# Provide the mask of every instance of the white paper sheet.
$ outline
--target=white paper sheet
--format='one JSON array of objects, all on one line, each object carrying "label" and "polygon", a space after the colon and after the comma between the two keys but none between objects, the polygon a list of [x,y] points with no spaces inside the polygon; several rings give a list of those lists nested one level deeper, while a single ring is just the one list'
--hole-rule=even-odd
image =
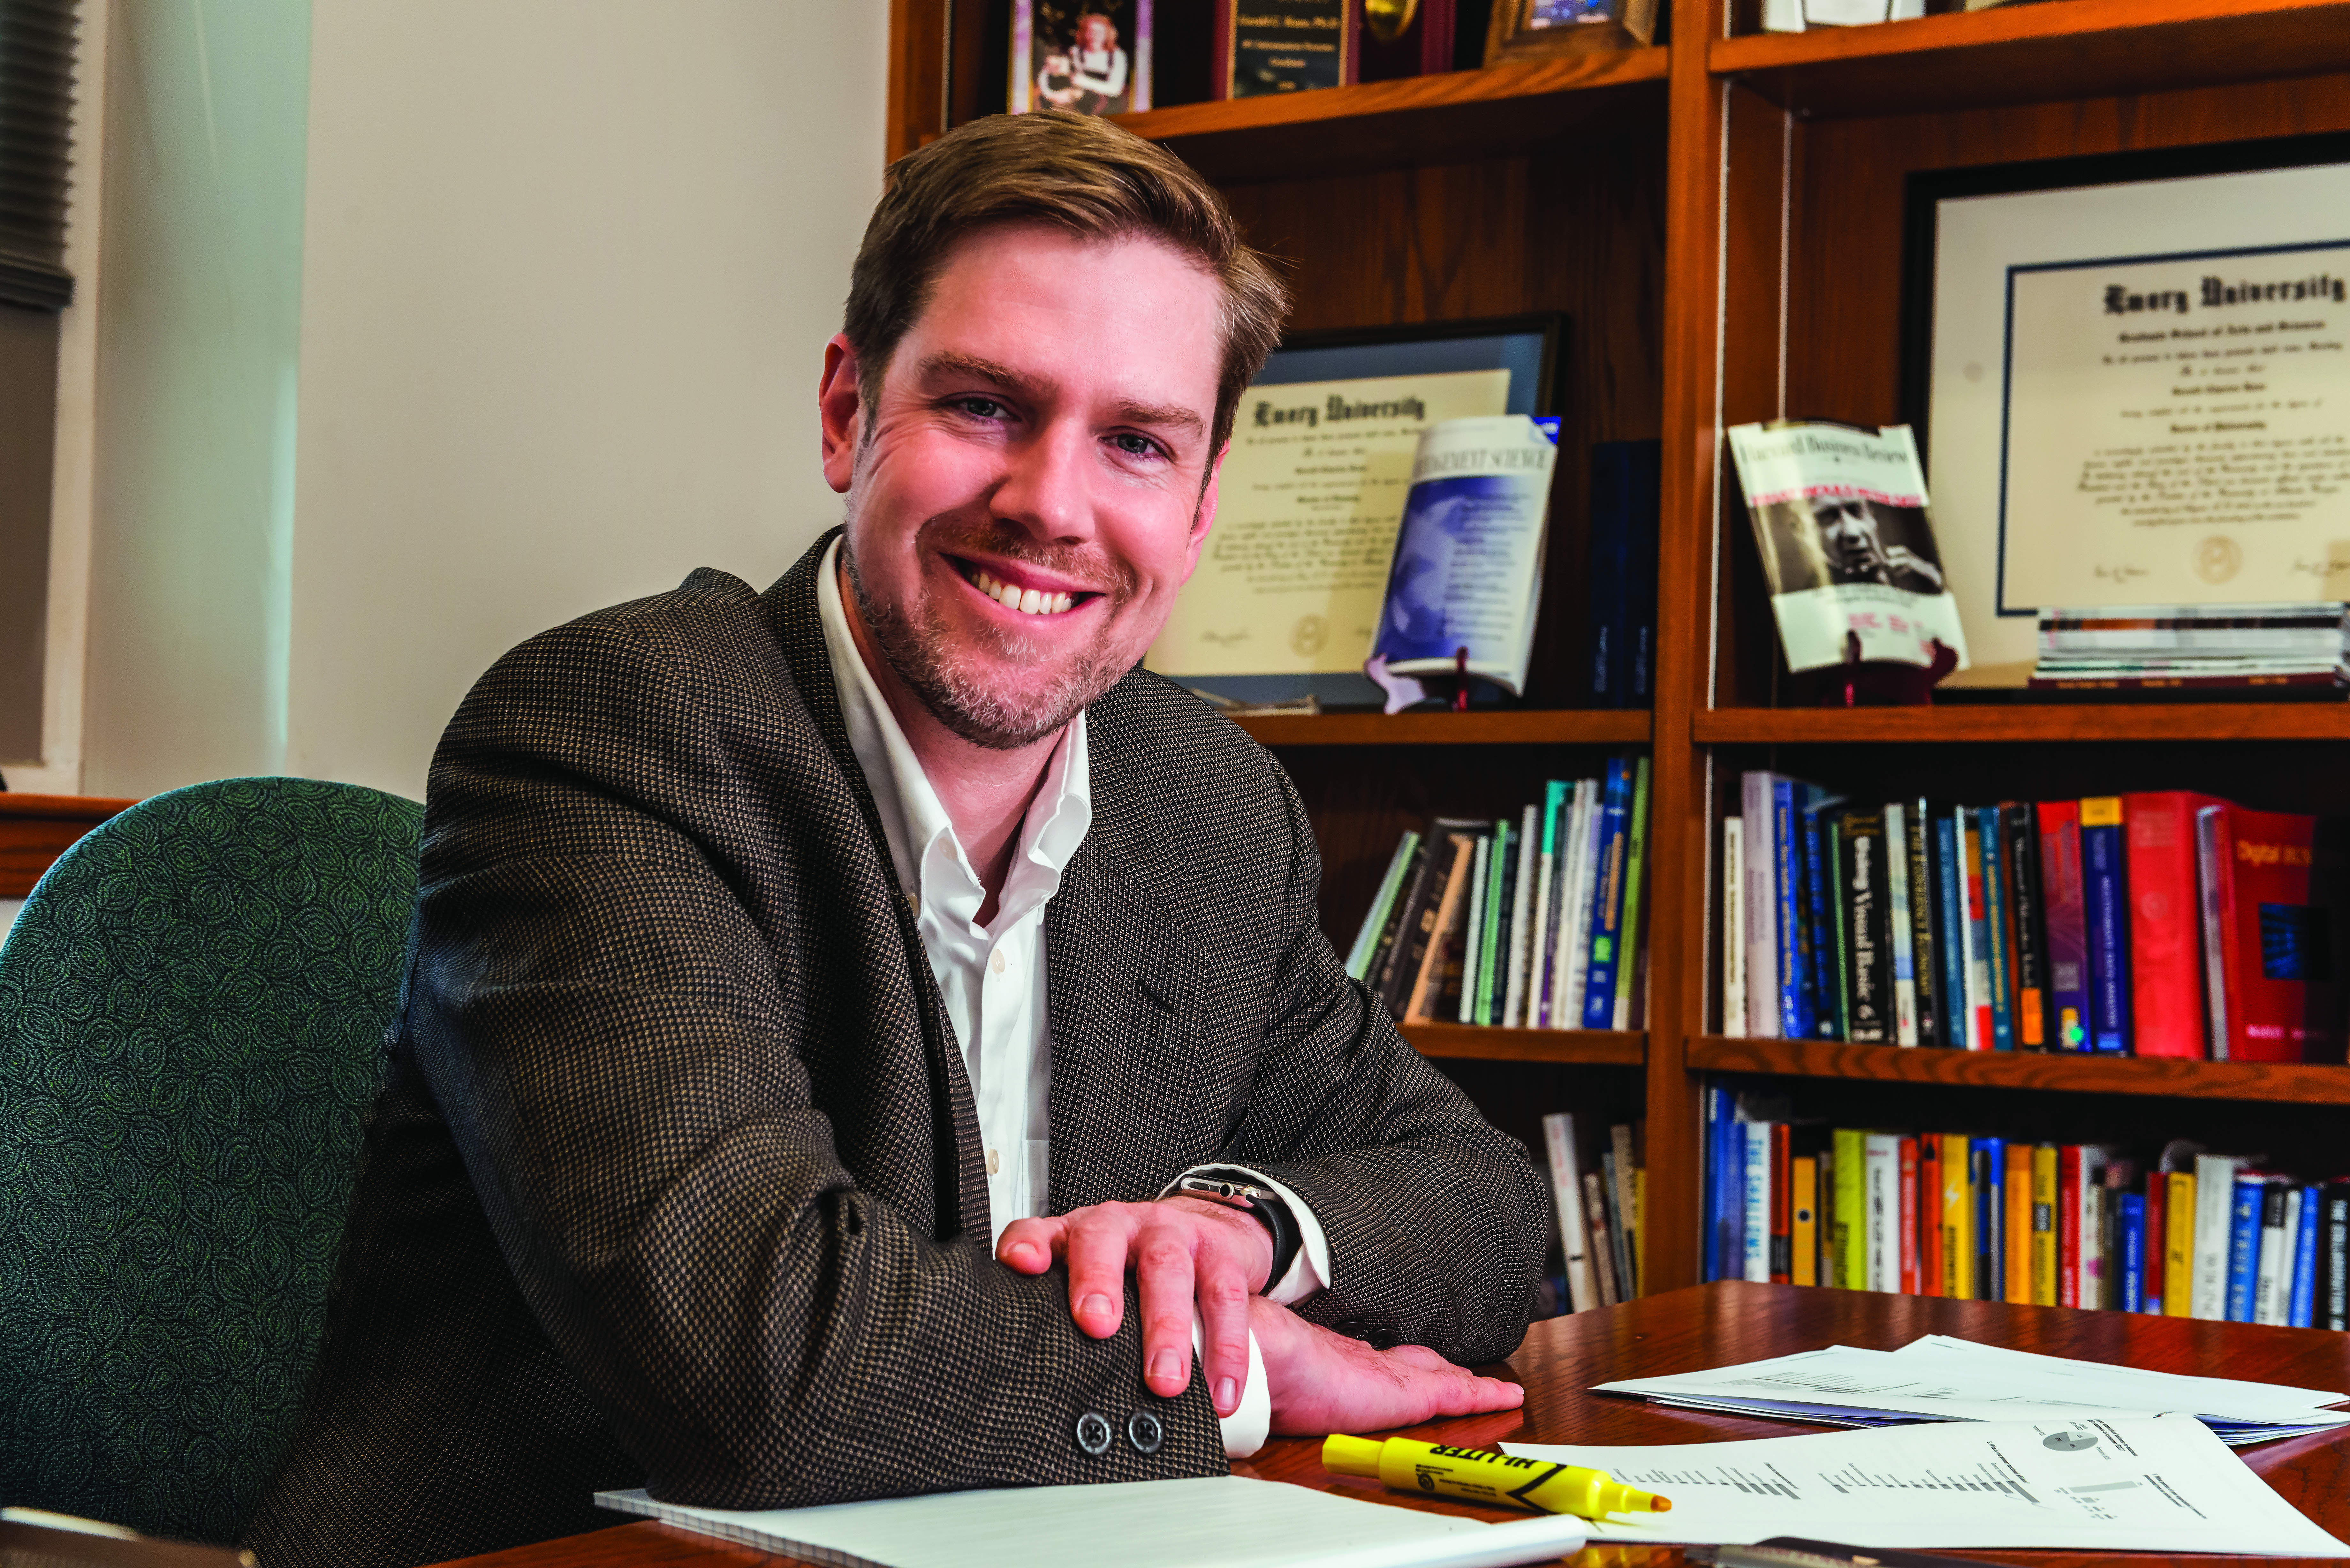
[{"label": "white paper sheet", "polygon": [[2332,1557],[2350,1550],[2288,1504],[2196,1419],[2175,1416],[2140,1419],[1919,1424],[1878,1431],[1823,1433],[1760,1440],[1640,1447],[1503,1444],[1512,1455],[1605,1469],[1624,1483],[1662,1494],[1673,1504],[1669,1514],[1596,1521],[1594,1541],[1747,1544],[1783,1535],[1898,1549],[2137,1550]]},{"label": "white paper sheet", "polygon": [[839,1568],[1496,1568],[1556,1558],[1583,1545],[1586,1528],[1579,1519],[1547,1517],[1498,1524],[1377,1504],[1294,1485],[1234,1477],[1210,1477],[1134,1483],[977,1490],[800,1509],[749,1511],[681,1507],[650,1501],[643,1490],[597,1494],[597,1503]]},{"label": "white paper sheet", "polygon": [[2017,1352],[1937,1335],[1922,1338],[1895,1353],[1839,1346],[1706,1371],[1601,1384],[1596,1391],[1638,1395],[1674,1406],[1848,1426],[1878,1426],[1921,1420],[2066,1419],[2092,1414],[2112,1418],[2179,1413],[2199,1417],[2235,1446],[2350,1424],[2350,1414],[2317,1408],[2345,1397],[2338,1393],[2220,1379],[2192,1377]]}]

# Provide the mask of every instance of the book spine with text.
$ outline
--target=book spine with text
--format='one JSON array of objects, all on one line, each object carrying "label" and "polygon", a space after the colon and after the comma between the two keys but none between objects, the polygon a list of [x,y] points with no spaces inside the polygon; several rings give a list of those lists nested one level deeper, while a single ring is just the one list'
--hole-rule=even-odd
[{"label": "book spine with text", "polygon": [[1556,1222],[1561,1242],[1572,1311],[1582,1312],[1598,1305],[1597,1282],[1590,1256],[1589,1229],[1584,1208],[1578,1153],[1572,1116],[1565,1112],[1545,1114],[1543,1123]]},{"label": "book spine with text", "polygon": [[1814,792],[1802,814],[1805,922],[1811,937],[1811,965],[1808,987],[1814,998],[1814,1037],[1826,1039],[1844,1039],[1846,1024],[1842,1014],[1840,976],[1841,953],[1828,910],[1835,882],[1828,859],[1823,814],[1835,798]]},{"label": "book spine with text", "polygon": [[2261,1235],[2268,1180],[2259,1174],[2241,1174],[2236,1178],[2229,1236],[2226,1317],[2232,1322],[2254,1322]]},{"label": "book spine with text", "polygon": [[2048,969],[2037,839],[2033,808],[2029,804],[2002,803],[2001,813],[2006,889],[2010,904],[2014,971],[2012,982],[2017,1049],[2043,1050],[2051,1048],[2052,1037],[2047,1027]]},{"label": "book spine with text", "polygon": [[1492,859],[1493,836],[1490,831],[1477,834],[1470,867],[1463,929],[1463,968],[1454,1002],[1456,1021],[1468,1025],[1477,1023],[1478,975],[1482,969],[1482,958],[1489,905],[1488,877]]},{"label": "book spine with text", "polygon": [[2324,1280],[2323,1327],[2338,1331],[2350,1330],[2350,1189],[2337,1179],[2324,1185],[2322,1246]]},{"label": "book spine with text", "polygon": [[1834,1266],[1829,1282],[1839,1289],[1856,1290],[1866,1288],[1866,1134],[1856,1129],[1838,1129],[1831,1135],[1835,1181],[1830,1247]]},{"label": "book spine with text", "polygon": [[1867,1133],[1863,1136],[1864,1283],[1867,1290],[1887,1293],[1898,1290],[1900,1262],[1899,1137],[1892,1134]]},{"label": "book spine with text", "polygon": [[2290,1278],[2291,1238],[2296,1228],[2299,1193],[2280,1179],[2268,1184],[2262,1194],[2260,1237],[2254,1261],[2253,1322],[2280,1327],[2286,1323]]},{"label": "book spine with text", "polygon": [[1797,812],[1798,797],[1807,787],[1787,777],[1774,775],[1772,782],[1773,889],[1775,909],[1782,1037],[1794,1039],[1809,1038],[1812,1033],[1811,1001],[1805,982],[1809,956],[1804,941],[1804,923],[1797,918],[1801,889],[1801,851]]},{"label": "book spine with text", "polygon": [[2194,1236],[2198,1207],[2195,1175],[2190,1169],[2166,1172],[2163,1297],[2165,1315],[2183,1318],[2191,1314]]},{"label": "book spine with text", "polygon": [[2292,1260],[2288,1297],[2287,1325],[2303,1328],[2314,1326],[2317,1241],[2323,1189],[2313,1184],[2297,1189],[2293,1228],[2290,1240]]},{"label": "book spine with text", "polygon": [[1621,960],[1621,922],[1629,842],[1630,772],[1627,758],[1610,759],[1604,786],[1592,899],[1587,918],[1587,954],[1581,1027],[1603,1031],[1613,1026],[1617,983]]},{"label": "book spine with text", "polygon": [[1747,772],[1742,781],[1745,873],[1743,889],[1748,1035],[1762,1038],[1780,1038],[1780,975],[1777,963],[1780,946],[1774,873],[1776,856],[1773,831],[1772,774],[1766,772]]},{"label": "book spine with text", "polygon": [[1894,1032],[1893,1043],[1905,1047],[1919,1044],[1912,901],[1909,873],[1908,814],[1900,802],[1886,804],[1882,813],[1885,828],[1884,850],[1887,877],[1887,928],[1890,962]]},{"label": "book spine with text", "polygon": [[2081,1305],[2081,1233],[2079,1207],[2082,1181],[2081,1146],[2067,1144],[2057,1149],[2057,1189],[2056,1210],[2057,1246],[2057,1304],[2070,1307]]},{"label": "book spine with text", "polygon": [[1644,755],[1636,759],[1620,925],[1615,1007],[1608,1027],[1620,1031],[1637,1028],[1646,1020],[1638,1006],[1642,992],[1644,942],[1641,929],[1643,889],[1648,855],[1647,841],[1651,777],[1650,759]]},{"label": "book spine with text", "polygon": [[1891,1003],[1891,965],[1887,947],[1886,836],[1882,815],[1871,812],[1847,812],[1839,819],[1844,855],[1843,920],[1848,953],[1846,976],[1847,1040],[1861,1044],[1891,1044],[1895,1036]]},{"label": "book spine with text", "polygon": [[1417,831],[1408,830],[1401,836],[1379,884],[1371,907],[1351,947],[1346,965],[1347,974],[1359,981],[1367,979],[1381,942],[1389,935],[1389,921],[1421,838]]},{"label": "book spine with text", "polygon": [[2088,995],[2092,1050],[2101,1054],[2122,1054],[2131,1051],[2131,941],[2122,798],[2089,797],[2079,802],[2084,886],[2084,917],[2090,982]]},{"label": "book spine with text", "polygon": [[1791,1158],[1790,1231],[1789,1280],[1795,1285],[1811,1286],[1818,1284],[1818,1162],[1816,1157],[1807,1156]]},{"label": "book spine with text", "polygon": [[1792,1164],[1792,1128],[1785,1121],[1772,1124],[1769,1282],[1791,1283],[1793,1218]]},{"label": "book spine with text", "polygon": [[2143,1311],[2146,1273],[2146,1220],[2144,1199],[2137,1193],[2122,1193],[2118,1199],[2120,1292],[2120,1309],[2134,1313]]},{"label": "book spine with text", "polygon": [[1590,1256],[1600,1306],[1617,1305],[1622,1299],[1617,1279],[1613,1250],[1608,1238],[1606,1213],[1606,1197],[1601,1174],[1586,1171],[1581,1177],[1586,1220],[1590,1231]]},{"label": "book spine with text", "polygon": [[1748,1010],[1745,963],[1747,952],[1744,927],[1744,873],[1742,816],[1729,816],[1723,821],[1722,896],[1721,1027],[1725,1037],[1744,1037],[1747,1033]]},{"label": "book spine with text", "polygon": [[1742,1280],[1769,1283],[1773,1124],[1749,1121],[1743,1127],[1742,1241]]},{"label": "book spine with text", "polygon": [[2195,824],[2198,867],[2199,903],[2207,1023],[2206,1047],[2212,1060],[2230,1060],[2234,1033],[2232,1015],[2239,1010],[2233,984],[2241,955],[2237,950],[2230,829],[2227,810],[2216,805],[2198,809]]},{"label": "book spine with text", "polygon": [[2012,1303],[2031,1304],[2033,1298],[2033,1213],[2034,1148],[2020,1140],[2008,1141],[2002,1186],[2005,1224],[2003,1248],[2005,1262],[2002,1299]]},{"label": "book spine with text", "polygon": [[2089,1051],[2088,964],[2085,889],[2081,855],[2080,808],[2076,801],[2040,802],[2036,807],[2046,934],[2049,996],[2047,1009],[2052,1049],[2071,1052]]},{"label": "book spine with text", "polygon": [[1968,949],[1966,942],[1964,874],[1960,849],[1960,839],[1954,814],[1938,812],[1933,818],[1934,867],[1938,924],[1937,949],[1940,960],[1942,993],[1945,1000],[1939,1045],[1961,1049],[1969,1048],[1969,1022],[1972,1012],[1967,1002]]},{"label": "book spine with text", "polygon": [[1920,1263],[1918,1213],[1919,1148],[1917,1137],[1904,1135],[1898,1139],[1896,1184],[1898,1213],[1895,1223],[1896,1241],[1894,1249],[1898,1255],[1895,1289],[1912,1295],[1919,1293]]},{"label": "book spine with text", "polygon": [[1973,1299],[1975,1283],[1975,1255],[1971,1177],[1970,1140],[1963,1134],[1939,1135],[1940,1151],[1939,1165],[1940,1172],[1939,1217],[1941,1233],[1943,1295],[1951,1299]]},{"label": "book spine with text", "polygon": [[1536,882],[1529,903],[1523,1022],[1525,1027],[1542,1027],[1548,989],[1553,915],[1557,871],[1557,849],[1567,791],[1565,781],[1547,780],[1540,817],[1534,870]]},{"label": "book spine with text", "polygon": [[2228,1287],[2231,1248],[2235,1179],[2241,1162],[2236,1157],[2199,1155],[2195,1158],[2196,1201],[2193,1273],[2189,1301],[2189,1315],[2199,1320],[2224,1320],[2228,1315]]},{"label": "book spine with text", "polygon": [[1916,1216],[1918,1254],[1918,1290],[1922,1295],[1938,1296],[1946,1293],[1940,1201],[1942,1179],[1940,1162],[1942,1139],[1937,1135],[1921,1135],[1917,1138]]},{"label": "book spine with text", "polygon": [[2209,797],[2186,792],[2132,793],[2122,796],[2129,916],[2132,1051],[2138,1056],[2196,1059],[2205,1055],[2204,973],[2200,959],[2200,930],[2195,815],[2199,807],[2219,803]]},{"label": "book spine with text", "polygon": [[1948,1044],[1938,932],[1939,892],[1933,867],[1934,823],[1929,803],[1920,797],[1907,802],[1904,812],[1910,938],[1916,997],[1917,1043],[1937,1046]]},{"label": "book spine with text", "polygon": [[1992,979],[1979,812],[1963,806],[1955,808],[1961,860],[1961,886],[1966,909],[1961,931],[1965,946],[1967,1049],[1988,1052],[1997,1048],[1992,1012]]},{"label": "book spine with text", "polygon": [[1984,913],[1983,930],[1989,962],[1989,995],[1991,1026],[1991,1050],[2007,1052],[2015,1049],[2012,920],[2007,895],[2000,808],[1993,806],[1978,808],[1979,863],[1982,880]]}]

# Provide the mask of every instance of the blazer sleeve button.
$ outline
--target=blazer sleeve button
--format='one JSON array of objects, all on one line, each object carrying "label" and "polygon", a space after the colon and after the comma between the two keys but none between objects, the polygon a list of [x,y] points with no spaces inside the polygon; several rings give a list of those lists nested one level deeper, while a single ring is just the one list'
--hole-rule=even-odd
[{"label": "blazer sleeve button", "polygon": [[1075,1434],[1077,1446],[1089,1456],[1098,1457],[1106,1453],[1113,1441],[1113,1429],[1107,1418],[1097,1412],[1088,1411],[1080,1416],[1076,1424]]},{"label": "blazer sleeve button", "polygon": [[1164,1429],[1159,1418],[1149,1411],[1138,1410],[1131,1415],[1126,1427],[1129,1442],[1137,1451],[1146,1456],[1157,1453],[1164,1441]]}]

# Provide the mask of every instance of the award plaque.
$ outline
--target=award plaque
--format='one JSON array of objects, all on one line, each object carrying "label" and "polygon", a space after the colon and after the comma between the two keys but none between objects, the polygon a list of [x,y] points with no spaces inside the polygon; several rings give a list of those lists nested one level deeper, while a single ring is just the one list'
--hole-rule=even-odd
[{"label": "award plaque", "polygon": [[1236,99],[1274,95],[1345,85],[1355,80],[1355,39],[1348,9],[1357,0],[1218,0],[1214,77],[1218,97]]}]

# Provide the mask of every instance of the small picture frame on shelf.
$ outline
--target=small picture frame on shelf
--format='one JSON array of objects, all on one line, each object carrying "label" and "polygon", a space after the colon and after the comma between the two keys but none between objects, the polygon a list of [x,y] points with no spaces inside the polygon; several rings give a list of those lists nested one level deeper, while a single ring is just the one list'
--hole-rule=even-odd
[{"label": "small picture frame on shelf", "polygon": [[1013,113],[1054,107],[1093,115],[1117,115],[1152,108],[1152,0],[1013,0],[1008,105]]},{"label": "small picture frame on shelf", "polygon": [[1655,42],[1659,12],[1659,0],[1494,0],[1483,62],[1488,66],[1588,53],[1642,47]]}]

